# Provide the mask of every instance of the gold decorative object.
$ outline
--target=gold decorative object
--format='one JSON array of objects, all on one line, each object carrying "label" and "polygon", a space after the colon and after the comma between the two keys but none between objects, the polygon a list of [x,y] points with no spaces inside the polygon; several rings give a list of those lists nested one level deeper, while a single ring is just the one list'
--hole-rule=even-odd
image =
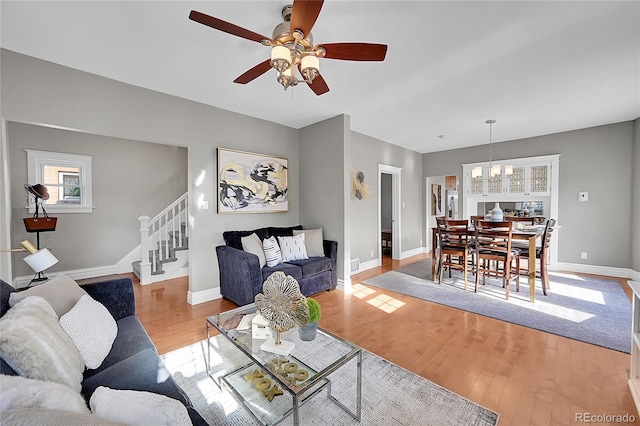
[{"label": "gold decorative object", "polygon": [[287,331],[298,325],[305,325],[309,320],[309,309],[305,297],[300,291],[298,282],[292,277],[280,271],[271,274],[263,285],[263,293],[256,294],[255,301],[257,310],[269,322],[270,326],[276,333],[275,339],[269,339],[263,344],[260,349],[286,356],[292,351],[295,343],[281,341],[280,336],[281,332]]}]

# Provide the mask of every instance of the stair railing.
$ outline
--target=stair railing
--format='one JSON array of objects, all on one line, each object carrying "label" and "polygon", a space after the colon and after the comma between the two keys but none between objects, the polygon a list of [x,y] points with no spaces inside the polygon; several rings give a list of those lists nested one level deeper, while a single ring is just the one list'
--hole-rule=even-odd
[{"label": "stair railing", "polygon": [[141,284],[148,284],[152,282],[151,276],[153,271],[158,269],[161,261],[171,259],[175,254],[174,249],[185,245],[188,238],[187,214],[188,210],[188,194],[185,193],[153,218],[144,215],[138,218],[140,225],[141,250],[140,279]]}]

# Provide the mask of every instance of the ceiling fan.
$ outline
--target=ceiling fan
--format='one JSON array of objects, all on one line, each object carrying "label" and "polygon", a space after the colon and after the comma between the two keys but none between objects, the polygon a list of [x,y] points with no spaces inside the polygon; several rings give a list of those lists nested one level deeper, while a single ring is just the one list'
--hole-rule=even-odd
[{"label": "ceiling fan", "polygon": [[388,45],[365,43],[331,43],[314,45],[311,30],[320,12],[324,0],[294,0],[292,5],[287,5],[282,10],[283,22],[276,26],[270,38],[222,20],[194,10],[189,14],[189,19],[227,33],[271,47],[271,58],[258,64],[235,79],[235,83],[246,84],[273,68],[278,71],[277,81],[286,89],[296,85],[300,82],[297,76],[296,69],[316,95],[321,95],[329,91],[328,86],[319,71],[319,58],[358,61],[384,61]]}]

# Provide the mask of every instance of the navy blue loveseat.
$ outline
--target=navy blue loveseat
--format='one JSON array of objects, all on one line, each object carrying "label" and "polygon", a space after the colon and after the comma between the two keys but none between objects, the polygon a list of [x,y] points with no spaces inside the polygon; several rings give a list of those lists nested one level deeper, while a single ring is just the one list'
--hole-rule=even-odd
[{"label": "navy blue loveseat", "polygon": [[337,255],[338,245],[337,241],[323,239],[324,257],[313,257],[281,263],[273,267],[264,266],[261,270],[258,257],[243,250],[241,238],[256,233],[261,240],[274,236],[293,236],[293,230],[303,230],[301,225],[290,227],[268,227],[247,231],[227,231],[222,233],[226,245],[216,247],[220,276],[220,287],[221,295],[241,306],[253,303],[257,294],[262,292],[262,286],[264,282],[273,272],[281,271],[297,280],[303,295],[310,296],[321,291],[334,289],[337,285]]}]

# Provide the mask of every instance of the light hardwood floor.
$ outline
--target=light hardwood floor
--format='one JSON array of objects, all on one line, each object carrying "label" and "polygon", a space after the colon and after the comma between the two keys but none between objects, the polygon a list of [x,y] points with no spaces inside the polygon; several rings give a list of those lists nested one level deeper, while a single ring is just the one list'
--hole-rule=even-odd
[{"label": "light hardwood floor", "polygon": [[[382,266],[351,277],[355,291],[349,295],[338,289],[313,296],[322,304],[323,315],[319,325],[355,343],[366,349],[500,414],[500,425],[558,425],[579,424],[575,416],[582,412],[597,415],[632,415],[640,423],[627,383],[630,355],[428,302],[362,284],[363,280],[421,259],[429,255],[421,255],[402,261],[392,261],[386,258]],[[161,354],[205,338],[205,317],[234,308],[236,304],[222,299],[191,306],[185,301],[189,282],[184,278],[165,281],[145,286],[135,285],[137,314]],[[618,279],[628,295],[626,280]]]}]

